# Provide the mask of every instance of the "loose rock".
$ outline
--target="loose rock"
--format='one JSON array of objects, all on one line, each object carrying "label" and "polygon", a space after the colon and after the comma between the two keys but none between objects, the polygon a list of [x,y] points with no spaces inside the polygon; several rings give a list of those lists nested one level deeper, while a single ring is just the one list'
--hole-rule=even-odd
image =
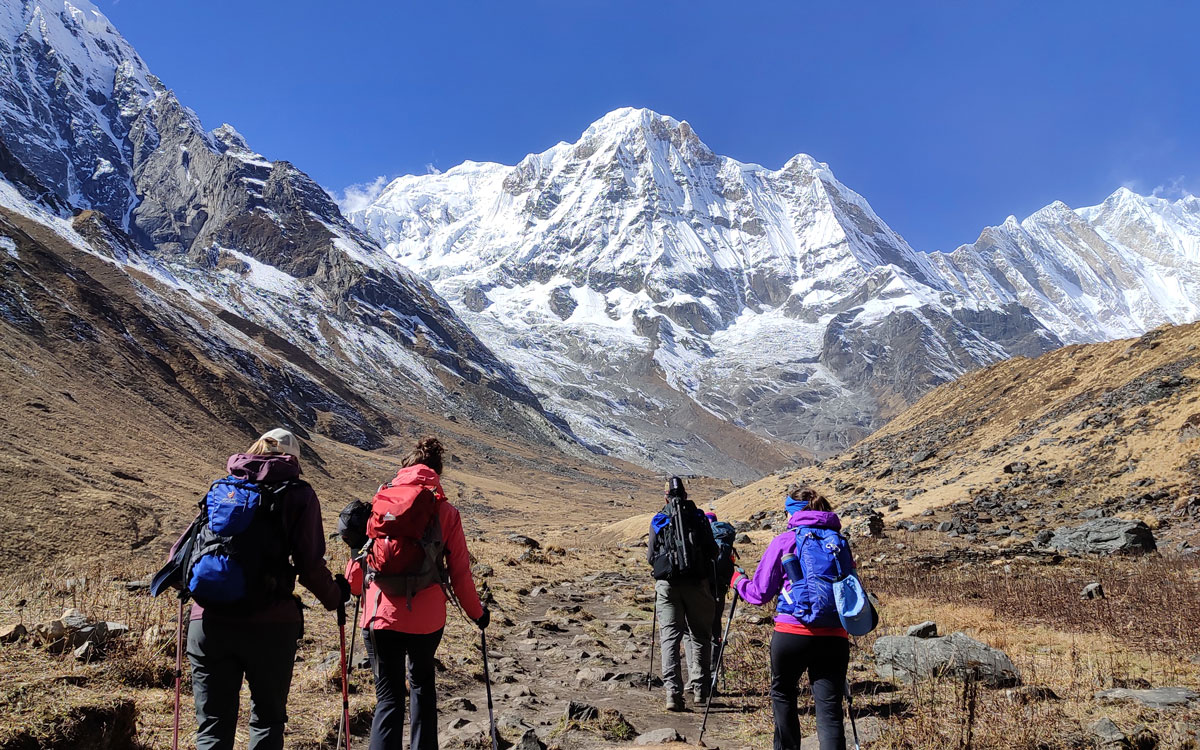
[{"label": "loose rock", "polygon": [[955,633],[948,636],[933,638],[920,638],[909,636],[887,636],[878,638],[874,646],[877,673],[883,678],[907,682],[936,675],[951,674],[958,677],[976,679],[986,686],[996,688],[1020,685],[1020,674],[1005,652],[990,647],[961,633]]},{"label": "loose rock", "polygon": [[919,624],[911,626],[906,633],[907,636],[919,638],[934,638],[938,636],[938,628],[936,622],[930,621],[926,621]]},{"label": "loose rock", "polygon": [[1105,593],[1100,582],[1093,582],[1085,586],[1081,593],[1081,599],[1086,600],[1105,598]]},{"label": "loose rock", "polygon": [[1181,687],[1164,687],[1149,689],[1137,689],[1115,688],[1101,691],[1095,694],[1095,699],[1102,702],[1136,702],[1151,708],[1164,709],[1183,707],[1200,700],[1200,693]]},{"label": "loose rock", "polygon": [[1155,551],[1157,548],[1153,533],[1144,522],[1117,518],[1098,518],[1076,527],[1065,527],[1057,529],[1049,541],[1049,546],[1060,551],[1088,554],[1121,554],[1140,555]]},{"label": "loose rock", "polygon": [[662,728],[643,733],[634,740],[635,746],[647,746],[665,744],[675,742],[683,742],[687,740],[674,728]]}]

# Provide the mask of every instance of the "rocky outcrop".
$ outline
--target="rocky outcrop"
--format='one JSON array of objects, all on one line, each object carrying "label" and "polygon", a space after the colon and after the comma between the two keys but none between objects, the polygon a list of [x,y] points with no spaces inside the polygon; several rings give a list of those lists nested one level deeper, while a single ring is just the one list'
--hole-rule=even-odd
[{"label": "rocky outcrop", "polygon": [[1144,522],[1115,518],[1098,518],[1076,527],[1065,527],[1056,529],[1047,546],[1060,551],[1082,554],[1117,554],[1140,555],[1155,551],[1157,548],[1153,533]]},{"label": "rocky outcrop", "polygon": [[957,679],[975,680],[989,687],[998,688],[1019,685],[1021,680],[1019,672],[1005,653],[972,639],[961,632],[942,637],[886,636],[878,638],[873,646],[877,673],[883,678],[907,682],[937,676],[950,676]]}]

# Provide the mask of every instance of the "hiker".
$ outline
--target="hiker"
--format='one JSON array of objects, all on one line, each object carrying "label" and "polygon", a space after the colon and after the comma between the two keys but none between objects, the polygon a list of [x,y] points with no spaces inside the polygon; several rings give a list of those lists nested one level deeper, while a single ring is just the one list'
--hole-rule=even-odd
[{"label": "hiker", "polygon": [[665,508],[651,520],[647,555],[655,580],[657,621],[660,631],[662,673],[666,695],[666,710],[675,712],[685,710],[680,648],[682,640],[687,636],[688,688],[697,706],[707,704],[712,682],[712,630],[716,605],[715,567],[718,551],[710,526],[704,515],[687,496],[686,488],[679,476],[668,480]]},{"label": "hiker", "polygon": [[[709,523],[718,551],[716,560],[714,581],[716,586],[715,605],[712,628],[712,669],[717,669],[721,643],[722,619],[729,588],[729,582],[734,572],[738,556],[733,544],[737,530],[728,522],[719,521],[715,513],[707,512],[705,516]],[[690,648],[693,642],[689,639],[687,643]],[[714,674],[714,684],[719,675]]]},{"label": "hiker", "polygon": [[[437,438],[425,437],[404,458],[396,477],[375,496],[371,518],[367,528],[369,552],[361,562],[351,560],[346,571],[354,593],[364,595],[360,625],[374,672],[377,703],[371,729],[370,750],[402,750],[406,664],[411,706],[410,747],[414,750],[438,749],[435,673],[435,657],[447,620],[447,602],[455,600],[482,631],[489,625],[490,612],[481,602],[470,571],[470,560],[459,511],[447,500],[440,483],[445,449]],[[363,593],[364,569],[367,586]]]},{"label": "hiker", "polygon": [[[208,562],[219,556],[203,553],[207,536],[202,526],[191,571],[194,598],[187,640],[198,729],[195,739],[196,750],[228,750],[233,748],[239,709],[239,696],[243,677],[248,683],[251,697],[250,750],[276,750],[283,749],[286,706],[298,642],[304,631],[301,604],[293,589],[297,581],[314,594],[326,609],[334,610],[350,598],[349,586],[343,576],[334,577],[325,564],[325,541],[319,501],[313,489],[300,478],[300,444],[294,433],[276,428],[263,435],[243,453],[231,455],[226,463],[230,478],[256,483],[250,487],[263,493],[253,524],[241,534],[245,541],[241,555],[230,553],[247,571],[245,587],[254,594],[223,605],[213,603],[223,592],[203,589],[199,581],[221,582],[220,572]],[[268,509],[265,498],[272,493],[275,500]],[[238,549],[237,537],[224,548]],[[241,580],[226,585],[241,587]]]},{"label": "hiker", "polygon": [[849,659],[849,635],[840,622],[832,594],[821,595],[821,581],[815,576],[825,574],[835,562],[848,574],[855,568],[848,546],[840,535],[841,522],[828,501],[810,487],[789,486],[785,506],[790,515],[788,529],[771,540],[751,579],[739,569],[734,572],[731,583],[741,598],[759,607],[778,597],[771,647],[771,696],[774,719],[774,750],[800,750],[801,737],[797,709],[798,686],[801,676],[807,671],[816,708],[817,731],[820,750],[845,750],[846,743],[842,714],[842,704]]}]

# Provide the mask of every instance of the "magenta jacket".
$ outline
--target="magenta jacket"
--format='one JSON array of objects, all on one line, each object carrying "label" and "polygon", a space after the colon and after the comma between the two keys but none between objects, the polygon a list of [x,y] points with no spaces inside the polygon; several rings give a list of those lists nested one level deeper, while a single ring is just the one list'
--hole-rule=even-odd
[{"label": "magenta jacket", "polygon": [[[768,546],[756,568],[753,577],[739,579],[735,587],[739,596],[752,605],[761,606],[774,600],[790,584],[783,570],[782,559],[785,554],[794,554],[796,549],[796,528],[803,527],[825,528],[840,531],[841,523],[836,513],[820,511],[802,510],[789,517],[788,530],[776,536]],[[775,618],[776,629],[788,632],[806,632],[813,635],[836,635],[847,636],[843,628],[811,628],[790,615],[778,613]]]}]

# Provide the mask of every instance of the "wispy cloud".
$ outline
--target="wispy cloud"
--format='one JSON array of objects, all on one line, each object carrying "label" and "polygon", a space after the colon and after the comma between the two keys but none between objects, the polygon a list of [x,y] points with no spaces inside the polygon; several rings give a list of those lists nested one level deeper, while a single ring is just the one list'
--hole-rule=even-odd
[{"label": "wispy cloud", "polygon": [[427,163],[425,166],[426,174],[430,175],[434,175],[441,174],[442,170],[441,170],[432,163]]},{"label": "wispy cloud", "polygon": [[388,177],[381,175],[368,182],[356,183],[345,187],[340,193],[336,191],[330,192],[339,206],[343,214],[348,214],[366,208],[379,196],[390,181]]},{"label": "wispy cloud", "polygon": [[1185,197],[1191,194],[1187,187],[1187,181],[1185,176],[1181,175],[1168,180],[1166,183],[1160,184],[1153,189],[1151,193],[1151,196],[1169,199],[1176,199]]}]

